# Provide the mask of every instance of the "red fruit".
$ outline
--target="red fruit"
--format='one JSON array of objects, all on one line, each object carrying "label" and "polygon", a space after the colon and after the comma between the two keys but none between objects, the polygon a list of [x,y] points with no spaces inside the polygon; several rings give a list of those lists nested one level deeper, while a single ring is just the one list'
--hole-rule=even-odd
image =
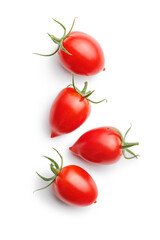
[{"label": "red fruit", "polygon": [[90,205],[96,201],[98,194],[97,186],[96,185],[92,177],[85,170],[78,166],[74,165],[70,165],[62,168],[63,164],[63,159],[59,152],[55,149],[60,156],[62,161],[60,168],[59,166],[54,160],[45,156],[43,156],[51,161],[50,167],[54,175],[53,177],[49,178],[42,177],[41,175],[37,173],[39,177],[40,177],[45,181],[52,181],[45,187],[37,190],[40,190],[46,188],[51,185],[54,193],[60,200],[66,203],[71,205],[82,206],[86,206]]},{"label": "red fruit", "polygon": [[56,98],[53,103],[50,111],[50,115],[49,120],[51,128],[51,136],[52,138],[60,135],[68,133],[73,131],[77,128],[86,120],[90,113],[91,108],[90,105],[89,101],[93,102],[94,103],[98,103],[104,101],[105,99],[102,100],[98,102],[94,102],[92,101],[88,98],[93,92],[90,91],[86,92],[87,86],[87,82],[85,82],[85,85],[82,91],[75,87],[74,82],[74,75],[72,75],[72,82],[73,88],[69,87],[66,88],[61,91]]},{"label": "red fruit", "polygon": [[64,134],[71,132],[77,128],[86,120],[89,115],[90,111],[90,105],[87,99],[83,97],[72,88],[68,87],[68,88],[63,89],[58,95],[52,105],[50,112],[50,119],[51,133],[51,137],[55,137],[59,135]]},{"label": "red fruit", "polygon": [[83,206],[87,206],[90,205],[96,201],[98,194],[97,186],[96,185],[92,177],[82,168],[78,166],[74,165],[70,165],[63,168],[62,169],[56,179],[52,184],[52,187],[53,191],[58,198],[64,202],[73,205]]},{"label": "red fruit", "polygon": [[57,49],[53,53],[48,55],[39,54],[37,55],[46,56],[51,56],[57,53],[58,51],[59,58],[61,63],[64,68],[73,73],[83,75],[92,75],[96,74],[101,71],[104,70],[104,62],[105,64],[104,54],[102,49],[98,42],[92,37],[85,33],[76,31],[75,32],[71,32],[73,28],[75,20],[74,18],[74,20],[71,28],[69,32],[66,34],[66,29],[63,24],[54,19],[52,19],[56,22],[63,28],[64,32],[62,38],[58,38],[53,35],[48,34],[54,43],[58,45]]},{"label": "red fruit", "polygon": [[[123,154],[125,158],[133,158],[139,156],[137,155],[136,155],[130,150],[128,148],[135,145],[137,145],[140,143],[129,143],[125,142],[125,139],[127,134],[131,128],[131,127],[128,129],[124,137],[122,135],[118,129],[111,127],[101,127],[89,131],[83,134],[76,142],[73,146],[69,148],[74,154],[84,159],[85,160],[95,163],[104,164],[108,164],[116,162],[121,156]],[[132,155],[131,157],[126,157],[125,153],[126,151]]]},{"label": "red fruit", "polygon": [[65,52],[60,47],[58,52],[61,64],[69,71],[80,75],[87,75],[87,76],[96,74],[104,69],[104,55],[102,49],[97,41],[93,38],[87,34],[82,32],[71,32],[68,36],[63,42],[63,47],[71,54],[69,54]]}]

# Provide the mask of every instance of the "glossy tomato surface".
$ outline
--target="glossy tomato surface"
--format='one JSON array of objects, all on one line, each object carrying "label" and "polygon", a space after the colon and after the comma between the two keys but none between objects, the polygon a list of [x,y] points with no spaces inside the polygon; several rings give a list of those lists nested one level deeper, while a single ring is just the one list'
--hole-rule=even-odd
[{"label": "glossy tomato surface", "polygon": [[59,135],[65,134],[71,132],[77,128],[86,120],[89,115],[90,111],[90,105],[87,99],[83,97],[72,88],[68,87],[68,88],[63,89],[58,95],[52,105],[50,112],[50,119],[51,133],[51,137],[55,137]]},{"label": "glossy tomato surface", "polygon": [[79,156],[85,160],[95,163],[104,164],[110,164],[115,162],[119,159],[122,154],[122,149],[121,147],[122,143],[120,135],[115,131],[110,129],[108,128],[110,127],[101,127],[89,131],[83,134],[70,149],[74,154]]},{"label": "glossy tomato surface", "polygon": [[86,33],[80,32],[74,31],[76,32],[71,32],[67,38],[63,41],[63,45],[66,50],[73,55],[70,55],[66,53],[60,48],[58,52],[61,64],[62,64],[64,68],[73,73],[83,75],[93,75],[103,70],[105,61],[104,59],[104,55],[101,47],[97,41]]},{"label": "glossy tomato surface", "polygon": [[52,184],[52,187],[53,191],[58,198],[64,202],[71,205],[83,206],[87,206],[90,205],[96,201],[98,194],[97,186],[96,185],[92,177],[85,170],[78,166],[72,165],[70,165],[63,168],[62,169],[56,179]]}]

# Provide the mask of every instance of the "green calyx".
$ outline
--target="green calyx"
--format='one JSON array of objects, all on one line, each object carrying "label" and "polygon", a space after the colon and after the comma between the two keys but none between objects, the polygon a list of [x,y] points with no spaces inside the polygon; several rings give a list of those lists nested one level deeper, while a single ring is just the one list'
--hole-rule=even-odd
[{"label": "green calyx", "polygon": [[49,157],[45,156],[42,156],[47,159],[51,162],[50,164],[50,168],[52,172],[54,175],[52,177],[48,178],[44,177],[37,172],[36,173],[41,179],[45,181],[50,182],[47,186],[44,187],[36,190],[34,192],[41,190],[42,190],[48,187],[53,183],[60,172],[63,166],[63,159],[60,153],[54,148],[53,148],[58,154],[60,156],[61,160],[61,165],[59,166],[56,161]]},{"label": "green calyx", "polygon": [[[127,149],[133,146],[138,145],[139,145],[139,142],[126,142],[126,137],[132,126],[133,125],[131,125],[126,132],[124,136],[124,138],[120,131],[116,129],[110,128],[111,129],[117,132],[121,138],[122,144],[121,146],[122,150],[122,151],[124,158],[129,159],[138,158],[139,155],[137,155],[129,149]],[[133,156],[129,157],[126,156],[126,152],[132,155]]]},{"label": "green calyx", "polygon": [[34,54],[42,56],[52,56],[56,54],[58,51],[60,47],[65,53],[66,53],[70,55],[73,55],[65,49],[63,45],[63,42],[68,36],[71,32],[74,26],[74,25],[76,18],[76,16],[73,21],[72,25],[68,33],[66,35],[66,29],[64,25],[58,21],[53,18],[52,19],[62,27],[64,31],[63,36],[60,38],[55,37],[54,35],[49,35],[51,34],[47,33],[50,38],[51,38],[54,43],[58,45],[57,49],[52,53],[50,54],[44,54],[34,53]]},{"label": "green calyx", "polygon": [[107,101],[106,99],[103,99],[97,102],[93,101],[92,100],[88,98],[95,90],[91,91],[87,91],[88,83],[89,82],[85,82],[84,85],[83,89],[80,91],[75,85],[74,79],[74,75],[72,72],[72,84],[70,84],[66,87],[73,86],[74,90],[78,93],[84,98],[86,98],[89,102],[96,103],[94,104],[100,103],[104,101],[108,102]]}]

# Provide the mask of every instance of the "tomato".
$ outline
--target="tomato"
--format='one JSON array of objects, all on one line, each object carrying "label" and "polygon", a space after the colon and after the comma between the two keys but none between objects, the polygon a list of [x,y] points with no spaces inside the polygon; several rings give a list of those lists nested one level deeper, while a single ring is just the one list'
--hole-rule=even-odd
[{"label": "tomato", "polygon": [[64,47],[71,55],[65,52],[60,47],[58,52],[61,64],[69,71],[80,75],[92,75],[96,74],[104,69],[104,55],[102,49],[96,40],[87,34],[82,32],[71,32],[67,38],[63,41],[63,45]]},{"label": "tomato", "polygon": [[[123,154],[125,158],[133,158],[138,156],[139,155],[135,155],[130,149],[127,149],[132,146],[140,144],[138,142],[134,143],[129,143],[125,142],[125,140],[126,136],[131,128],[131,127],[128,129],[124,137],[122,135],[120,131],[115,128],[111,127],[101,127],[89,131],[83,134],[76,142],[73,146],[69,148],[74,154],[80,157],[85,160],[95,163],[100,164],[108,164],[115,163],[122,155]],[[132,155],[131,157],[127,157],[125,153],[127,152]]]},{"label": "tomato", "polygon": [[63,201],[69,204],[74,205],[86,206],[91,204],[95,202],[97,198],[98,193],[96,185],[92,177],[85,170],[78,166],[74,165],[70,165],[63,168],[62,169],[60,173],[57,177],[55,181],[53,182],[52,187],[53,191],[58,198]]},{"label": "tomato", "polygon": [[50,164],[51,169],[54,174],[55,175],[51,178],[46,178],[37,173],[43,180],[47,181],[51,181],[50,184],[43,188],[42,189],[47,188],[48,186],[52,185],[52,187],[53,191],[57,198],[58,198],[62,201],[68,204],[78,206],[86,206],[90,205],[96,201],[98,194],[98,192],[96,184],[93,179],[90,175],[88,175],[90,174],[80,167],[75,165],[70,165],[65,167],[61,167],[63,166],[63,159],[59,152],[55,149],[58,153],[60,155],[62,162],[60,168],[59,166],[54,160],[45,156],[47,158],[51,161],[51,166]]},{"label": "tomato", "polygon": [[96,74],[101,71],[106,69],[104,67],[105,61],[104,54],[102,49],[98,42],[92,37],[89,35],[85,33],[77,31],[71,32],[73,28],[75,20],[75,18],[71,27],[70,31],[66,34],[66,29],[63,24],[54,19],[52,20],[56,21],[64,30],[64,33],[62,37],[63,38],[57,38],[53,35],[48,34],[54,43],[58,45],[57,49],[51,54],[47,55],[39,54],[37,55],[47,56],[51,56],[57,53],[58,51],[59,58],[61,63],[64,68],[73,73],[81,75],[87,75],[87,76]]},{"label": "tomato", "polygon": [[[57,136],[71,132],[77,128],[86,120],[90,113],[91,108],[90,105],[89,101],[93,102],[88,98],[92,93],[93,91],[86,92],[87,85],[87,81],[82,91],[75,87],[74,82],[74,76],[72,73],[72,82],[73,88],[69,87],[66,88],[61,91],[56,98],[53,103],[50,111],[50,115],[49,119],[51,130],[51,136],[52,138]],[[104,100],[106,99],[99,101],[100,102]]]},{"label": "tomato", "polygon": [[51,135],[52,138],[62,134],[65,134],[71,132],[77,128],[86,120],[89,115],[90,111],[90,105],[87,99],[84,98],[72,88],[68,87],[68,88],[63,89],[58,95],[52,105],[50,113],[50,117]]}]

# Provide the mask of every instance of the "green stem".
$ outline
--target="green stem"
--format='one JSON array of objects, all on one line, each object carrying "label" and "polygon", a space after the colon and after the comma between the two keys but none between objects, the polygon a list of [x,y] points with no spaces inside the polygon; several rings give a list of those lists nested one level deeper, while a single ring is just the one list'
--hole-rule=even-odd
[{"label": "green stem", "polygon": [[57,176],[59,176],[57,175],[61,172],[55,168],[54,167],[52,163],[51,162],[50,167],[52,172]]},{"label": "green stem", "polygon": [[56,168],[59,169],[59,166],[56,161],[49,157],[45,156],[42,157],[44,157],[52,162],[53,166],[54,164]]},{"label": "green stem", "polygon": [[55,44],[58,44],[58,49],[57,47],[56,51],[50,54],[45,54],[33,53],[40,56],[54,56],[52,55],[56,54],[60,47],[65,53],[69,54],[67,55],[72,55],[71,53],[64,48],[63,43],[63,42],[68,36],[71,32],[73,28],[75,21],[76,18],[74,18],[72,25],[68,33],[66,35],[66,29],[64,25],[58,21],[53,18],[52,19],[62,27],[64,31],[63,36],[60,38],[55,37],[55,36],[48,33],[47,33],[48,35],[52,40]]},{"label": "green stem", "polygon": [[39,177],[45,181],[49,181],[53,180],[54,177],[48,178],[44,177],[37,172],[36,173]]},{"label": "green stem", "polygon": [[93,91],[89,91],[86,93],[85,94],[85,98],[87,98],[91,95],[94,94],[92,93],[96,91],[94,89]]},{"label": "green stem", "polygon": [[48,187],[55,181],[56,177],[55,177],[53,181],[46,186],[42,188],[38,189],[37,189],[32,193],[34,193],[41,190],[46,189]]},{"label": "green stem", "polygon": [[48,35],[56,45],[57,44],[61,41],[61,39],[54,36],[55,35],[49,35],[51,34],[47,33]]},{"label": "green stem", "polygon": [[102,103],[100,102],[106,101],[107,103],[107,100],[105,99],[103,99],[97,102],[87,98],[88,101],[95,104]]},{"label": "green stem", "polygon": [[59,45],[58,47],[53,53],[49,54],[45,54],[33,53],[34,54],[41,56],[45,56],[46,57],[55,55],[58,51],[59,49]]},{"label": "green stem", "polygon": [[[139,145],[139,142],[129,142],[131,143],[125,142],[125,139],[132,126],[133,125],[131,125],[126,132],[124,136],[123,138],[123,136],[119,130],[118,129],[110,128],[108,129],[110,129],[117,132],[119,135],[121,139],[122,143],[121,145],[122,151],[124,158],[129,159],[133,158],[137,158],[139,156],[135,154],[130,150],[127,148],[129,148],[136,145]],[[125,151],[126,151],[132,155],[132,157],[128,157],[125,155]]]},{"label": "green stem", "polygon": [[138,153],[137,155],[133,153],[130,149],[126,149],[123,151],[126,151],[132,155],[132,158],[135,158],[133,157],[138,158],[138,156],[140,156]]},{"label": "green stem", "polygon": [[108,102],[107,101],[106,99],[103,99],[97,102],[93,101],[88,98],[95,90],[86,92],[88,86],[88,82],[85,82],[84,85],[83,89],[80,91],[75,85],[74,79],[74,75],[72,72],[72,83],[74,90],[78,93],[84,98],[85,98],[89,101],[96,104],[99,103],[103,102],[104,101]]},{"label": "green stem", "polygon": [[125,141],[124,145],[122,145],[123,150],[124,148],[128,148],[136,145],[140,145],[139,144],[138,142],[132,143],[126,143]]},{"label": "green stem", "polygon": [[75,22],[75,21],[77,17],[75,17],[73,21],[72,25],[69,31],[64,37],[64,39],[68,37],[68,36],[71,32],[74,26]]},{"label": "green stem", "polygon": [[60,156],[61,160],[61,164],[59,170],[61,170],[63,166],[63,157],[62,156],[57,149],[53,148],[58,154]]},{"label": "green stem", "polygon": [[124,138],[120,131],[118,129],[112,128],[108,128],[110,129],[117,132],[119,135],[121,139],[122,143],[123,146],[124,143]]},{"label": "green stem", "polygon": [[42,180],[47,181],[51,181],[51,183],[50,183],[46,186],[42,188],[35,190],[34,192],[41,190],[42,190],[48,187],[54,182],[56,178],[59,174],[62,169],[63,165],[63,159],[60,153],[54,148],[53,148],[58,154],[59,155],[61,159],[61,164],[59,168],[59,165],[51,158],[46,156],[42,156],[44,157],[51,161],[50,168],[52,172],[53,173],[54,173],[53,177],[49,178],[44,177],[40,175],[40,174],[36,172],[37,174]]},{"label": "green stem", "polygon": [[63,45],[63,44],[62,40],[60,43],[60,47],[63,51],[69,55],[73,55],[65,49]]},{"label": "green stem", "polygon": [[88,86],[88,82],[85,82],[84,84],[84,88],[82,89],[82,93],[85,94]]},{"label": "green stem", "polygon": [[132,124],[130,124],[130,126],[126,132],[124,136],[124,142],[127,135],[131,129],[132,128]]},{"label": "green stem", "polygon": [[125,151],[129,152],[130,151],[126,151],[129,149],[125,149],[124,151],[123,149],[123,155],[125,159],[131,159],[136,158],[140,155],[131,154],[133,155],[131,157],[127,157],[125,153]]},{"label": "green stem", "polygon": [[66,33],[66,29],[64,25],[58,21],[53,18],[52,18],[55,22],[59,24],[64,30],[64,33],[62,38],[65,37]]}]

